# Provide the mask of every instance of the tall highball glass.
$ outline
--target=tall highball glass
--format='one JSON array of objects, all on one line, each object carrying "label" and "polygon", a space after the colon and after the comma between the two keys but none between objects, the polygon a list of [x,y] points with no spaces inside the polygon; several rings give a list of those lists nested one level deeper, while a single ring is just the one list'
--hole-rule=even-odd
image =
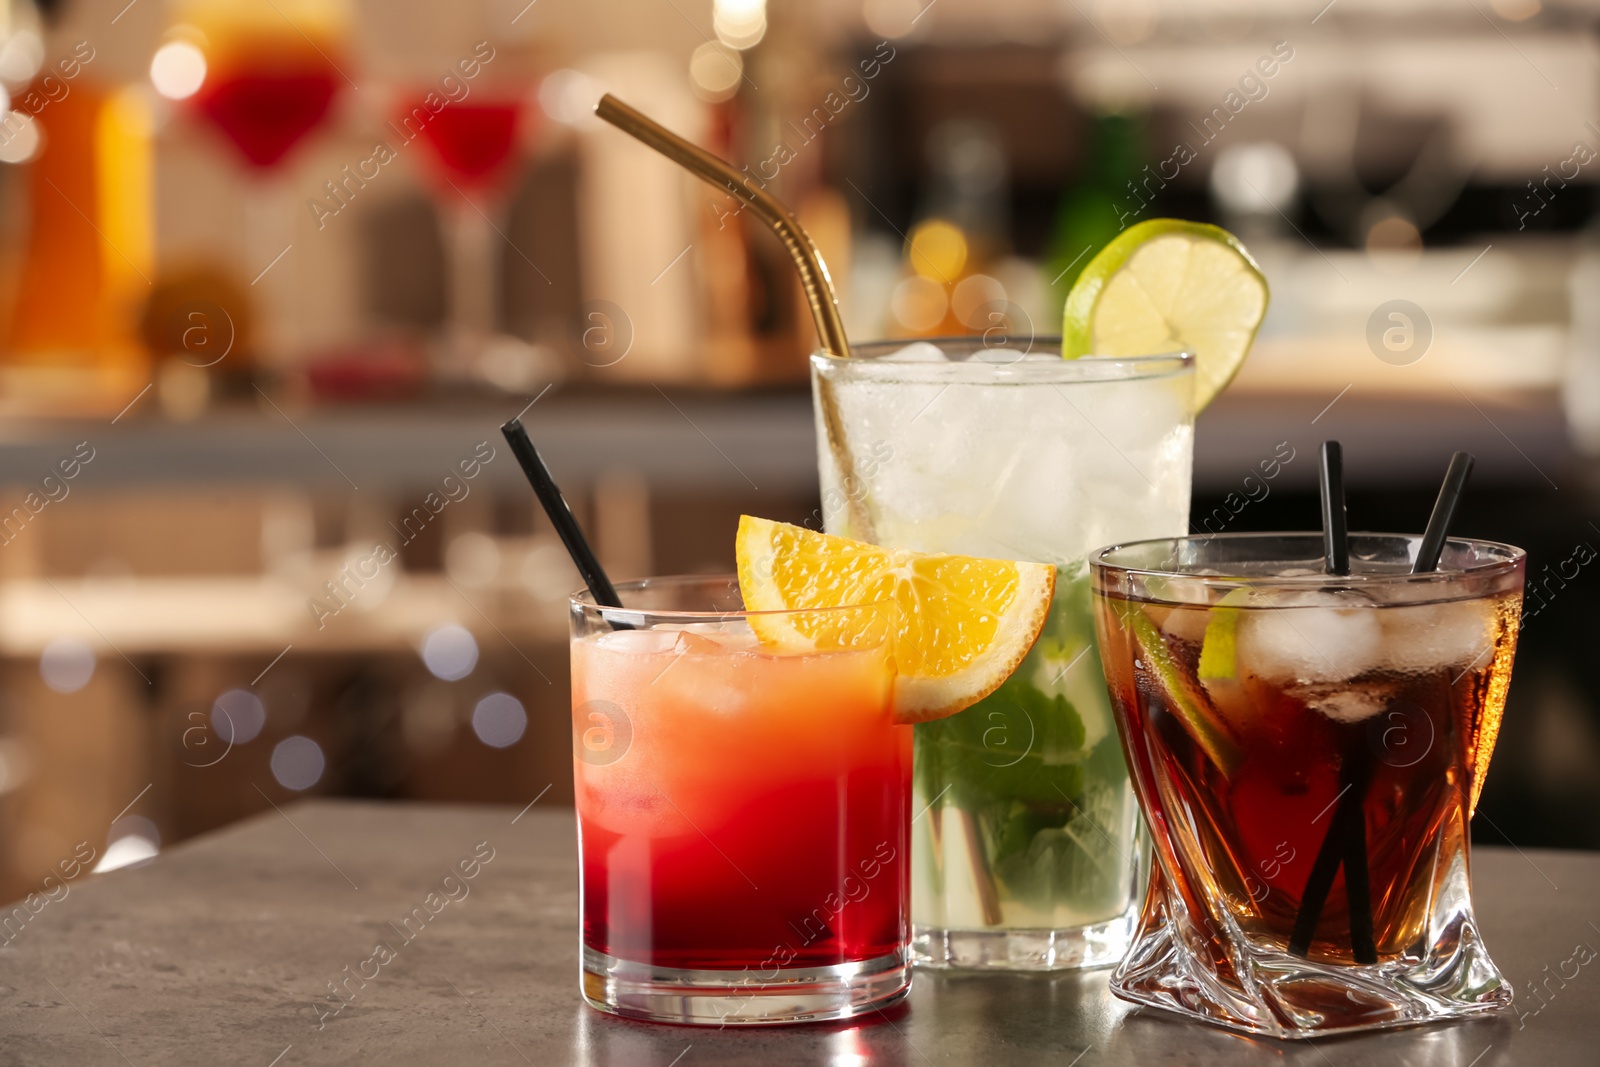
[{"label": "tall highball glass", "polygon": [[1092,550],[1115,541],[1185,533],[1191,486],[1193,365],[1188,355],[1062,360],[1058,338],[992,337],[858,345],[851,359],[816,353],[811,360],[825,526],[828,532],[906,549],[1050,563],[1059,568],[1055,602],[1040,640],[1007,681],[972,709],[915,728],[912,908],[914,961],[924,966],[1049,969],[1114,964],[1128,947],[1146,866],[1144,839],[1099,664],[1090,607],[1087,559]]}]

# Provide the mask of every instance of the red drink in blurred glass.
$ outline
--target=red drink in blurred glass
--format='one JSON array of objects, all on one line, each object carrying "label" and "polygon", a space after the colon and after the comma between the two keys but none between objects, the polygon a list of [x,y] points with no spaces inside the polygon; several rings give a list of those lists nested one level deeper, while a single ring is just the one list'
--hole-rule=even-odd
[{"label": "red drink in blurred glass", "polygon": [[339,76],[330,63],[314,52],[298,55],[273,51],[234,57],[225,68],[211,70],[195,102],[202,113],[229,138],[251,164],[268,169],[274,166],[324,120],[339,86]]},{"label": "red drink in blurred glass", "polygon": [[458,103],[449,102],[422,127],[422,136],[432,148],[438,163],[452,181],[472,187],[491,184],[513,156],[522,109],[521,101],[497,102],[479,102],[469,99]]}]

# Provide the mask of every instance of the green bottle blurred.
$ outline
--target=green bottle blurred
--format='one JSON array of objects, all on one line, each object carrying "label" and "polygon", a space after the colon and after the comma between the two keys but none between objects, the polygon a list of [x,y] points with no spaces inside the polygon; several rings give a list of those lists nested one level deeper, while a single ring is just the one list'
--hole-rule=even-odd
[{"label": "green bottle blurred", "polygon": [[1066,189],[1058,208],[1054,231],[1047,250],[1044,267],[1052,301],[1053,323],[1059,323],[1066,297],[1082,269],[1123,227],[1146,214],[1130,189],[1145,162],[1145,116],[1134,112],[1104,112],[1092,119],[1089,137],[1089,153],[1077,181]]}]

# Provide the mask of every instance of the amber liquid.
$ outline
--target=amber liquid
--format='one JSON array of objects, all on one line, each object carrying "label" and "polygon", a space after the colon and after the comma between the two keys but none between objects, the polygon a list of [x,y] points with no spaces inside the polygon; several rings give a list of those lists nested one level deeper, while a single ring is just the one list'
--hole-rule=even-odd
[{"label": "amber liquid", "polygon": [[[1377,669],[1307,694],[1305,686],[1275,687],[1242,667],[1235,679],[1201,682],[1200,657],[1210,609],[1147,604],[1097,595],[1096,608],[1117,722],[1165,872],[1174,872],[1192,924],[1209,938],[1218,968],[1229,969],[1222,938],[1229,920],[1252,942],[1290,945],[1312,870],[1344,803],[1364,837],[1372,938],[1380,961],[1394,958],[1423,941],[1432,885],[1464,850],[1467,826],[1500,723],[1514,646],[1520,596],[1510,595],[1491,600],[1493,623],[1482,654],[1475,661],[1421,671]],[[1355,962],[1346,868],[1341,864],[1321,907],[1308,909],[1315,922],[1309,958]],[[1360,710],[1344,721],[1313,707],[1333,689],[1360,694]],[[1155,654],[1140,645],[1141,635],[1163,642]],[[1127,621],[1139,611],[1154,625],[1134,627]],[[1373,612],[1428,609],[1372,607]]]}]

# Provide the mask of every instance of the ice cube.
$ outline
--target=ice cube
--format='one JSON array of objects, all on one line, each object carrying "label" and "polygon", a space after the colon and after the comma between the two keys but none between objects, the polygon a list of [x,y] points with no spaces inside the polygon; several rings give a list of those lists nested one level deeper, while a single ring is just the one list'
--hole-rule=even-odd
[{"label": "ice cube", "polygon": [[1419,673],[1451,667],[1463,670],[1486,660],[1493,646],[1497,628],[1494,604],[1490,601],[1473,600],[1447,603],[1390,608],[1380,610],[1388,666],[1398,670]]},{"label": "ice cube", "polygon": [[1167,637],[1187,641],[1197,645],[1202,644],[1211,618],[1209,611],[1186,608],[1172,608],[1161,626],[1162,633]]},{"label": "ice cube", "polygon": [[708,713],[726,716],[740,714],[748,709],[760,688],[761,673],[751,670],[759,665],[754,657],[728,654],[715,640],[698,635],[684,634],[686,654],[673,658],[651,683],[652,693],[674,709],[674,715],[691,716]]},{"label": "ice cube", "polygon": [[657,628],[653,629],[617,630],[601,634],[595,639],[597,643],[608,650],[635,654],[648,654],[674,651],[678,641],[678,634],[674,629]]},{"label": "ice cube", "polygon": [[1308,707],[1338,722],[1345,723],[1360,722],[1388,708],[1394,686],[1381,684],[1374,685],[1353,685],[1341,684],[1336,687],[1316,686],[1291,688],[1290,695],[1304,701]]},{"label": "ice cube", "polygon": [[1385,658],[1384,637],[1377,610],[1366,598],[1347,592],[1311,591],[1294,595],[1288,606],[1248,611],[1240,623],[1237,648],[1240,666],[1270,683],[1284,687],[1352,679],[1383,664]]},{"label": "ice cube", "polygon": [[941,363],[946,362],[946,358],[942,350],[936,345],[926,342],[914,342],[879,358],[888,362],[915,362],[924,363],[928,362]]},{"label": "ice cube", "polygon": [[682,649],[688,652],[705,655],[720,655],[730,653],[755,652],[760,650],[760,643],[750,625],[742,619],[727,622],[690,624],[682,627]]}]

